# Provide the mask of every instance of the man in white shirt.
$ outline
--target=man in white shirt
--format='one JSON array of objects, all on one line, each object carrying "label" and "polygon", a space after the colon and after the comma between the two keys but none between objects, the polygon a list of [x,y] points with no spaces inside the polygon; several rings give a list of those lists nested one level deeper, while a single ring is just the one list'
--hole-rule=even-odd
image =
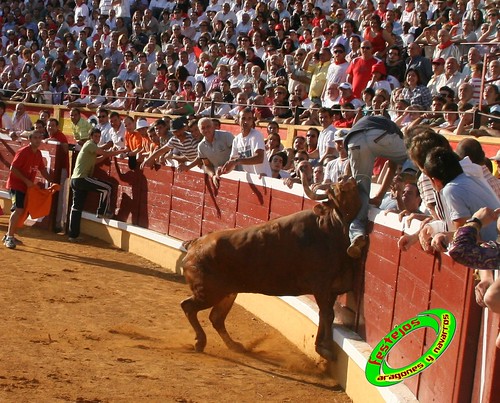
[{"label": "man in white shirt", "polygon": [[110,113],[110,120],[111,128],[110,132],[112,141],[113,141],[113,145],[117,148],[125,148],[125,133],[126,129],[118,113],[114,111]]},{"label": "man in white shirt", "polygon": [[222,7],[222,10],[216,13],[215,17],[213,19],[213,23],[218,22],[216,21],[221,21],[225,24],[226,20],[232,20],[234,25],[235,24],[237,23],[237,19],[236,14],[232,11],[230,9],[230,4],[227,2],[225,2]]},{"label": "man in white shirt", "polygon": [[333,124],[333,112],[331,109],[322,107],[324,108],[320,108],[318,113],[319,119],[322,129],[318,138],[317,148],[318,148],[320,160],[319,163],[323,163],[323,162],[327,156],[332,156],[337,157],[338,155],[336,148],[334,139],[336,130]]},{"label": "man in white shirt", "polygon": [[235,138],[232,145],[231,158],[221,169],[220,173],[225,174],[230,172],[238,166],[244,171],[250,173],[267,176],[271,177],[272,174],[269,163],[265,154],[265,144],[263,134],[254,128],[255,119],[251,109],[246,108],[239,113],[239,123],[242,131]]},{"label": "man in white shirt", "polygon": [[96,113],[97,113],[98,122],[96,126],[98,128],[101,130],[101,136],[99,146],[105,146],[103,149],[109,148],[113,146],[113,142],[111,136],[111,132],[112,128],[109,119],[109,112],[107,109],[99,108]]},{"label": "man in white shirt", "polygon": [[450,57],[446,60],[444,73],[440,75],[436,81],[436,87],[438,90],[442,87],[447,86],[452,89],[457,93],[460,85],[465,80],[465,76],[459,72],[459,64],[457,59]]}]

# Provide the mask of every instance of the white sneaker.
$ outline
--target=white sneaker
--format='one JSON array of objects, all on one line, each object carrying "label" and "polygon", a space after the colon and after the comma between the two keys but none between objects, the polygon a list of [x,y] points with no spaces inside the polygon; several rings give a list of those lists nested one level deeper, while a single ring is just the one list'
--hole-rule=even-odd
[{"label": "white sneaker", "polygon": [[4,244],[7,248],[11,249],[15,249],[16,247],[15,238],[13,237],[6,236],[5,238]]},{"label": "white sneaker", "polygon": [[[14,240],[14,241],[16,245],[20,245],[24,243],[20,240],[14,237],[13,236]],[[8,236],[6,235],[8,234],[5,234],[2,239],[2,243],[6,243],[5,242]]]}]

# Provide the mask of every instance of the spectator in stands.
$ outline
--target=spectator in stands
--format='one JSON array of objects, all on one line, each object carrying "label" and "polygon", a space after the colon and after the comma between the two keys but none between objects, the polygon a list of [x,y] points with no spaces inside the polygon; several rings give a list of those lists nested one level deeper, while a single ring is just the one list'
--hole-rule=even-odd
[{"label": "spectator in stands", "polygon": [[465,77],[459,70],[459,65],[457,60],[453,57],[449,57],[445,62],[445,68],[444,73],[437,78],[436,85],[439,90],[443,87],[446,86],[452,89],[456,94],[461,83],[465,81]]},{"label": "spectator in stands", "polygon": [[405,84],[406,84],[402,91],[400,96],[406,101],[412,105],[419,105],[426,109],[428,109],[431,104],[432,100],[431,94],[429,90],[426,86],[422,84],[420,77],[419,71],[413,68],[409,68],[406,73]]},{"label": "spectator in stands", "polygon": [[267,176],[271,176],[271,172],[268,160],[265,157],[265,143],[262,134],[254,128],[255,120],[251,109],[247,108],[239,112],[239,122],[241,129],[241,133],[236,136],[233,141],[231,154],[231,158],[221,169],[220,174],[225,174],[230,172],[238,166],[244,171],[250,173]]},{"label": "spectator in stands", "polygon": [[407,69],[413,68],[419,71],[421,80],[423,85],[427,85],[432,75],[432,71],[431,64],[430,60],[423,56],[422,55],[422,50],[419,44],[414,42],[408,46],[408,50],[409,56],[406,62]]},{"label": "spectator in stands", "polygon": [[309,63],[315,54],[315,50],[311,50],[307,55],[302,66],[307,72],[311,74],[309,93],[309,97],[313,103],[320,103],[323,90],[326,84],[327,74],[331,61],[331,53],[330,49],[325,47],[320,50],[319,55],[319,63],[315,65]]},{"label": "spectator in stands", "polygon": [[443,58],[437,58],[432,60],[432,69],[433,73],[432,77],[427,84],[427,86],[433,96],[439,94],[439,90],[441,88],[437,86],[441,84],[437,82],[440,80],[440,76],[444,73],[444,69],[445,61]]},{"label": "spectator in stands", "polygon": [[119,148],[123,149],[125,146],[125,132],[126,130],[118,112],[112,111],[109,116],[110,123],[111,127],[110,133],[111,139],[113,143],[114,148]]},{"label": "spectator in stands", "polygon": [[12,139],[16,139],[22,132],[34,129],[33,128],[33,125],[29,116],[26,111],[26,106],[22,103],[18,103],[15,108],[15,111],[12,118],[12,126],[11,130],[9,134]]},{"label": "spectator in stands", "polygon": [[362,90],[365,88],[370,79],[371,75],[366,72],[371,71],[372,66],[380,61],[373,56],[373,48],[371,42],[365,40],[361,44],[361,56],[351,61],[347,71],[347,82],[352,83],[353,92],[356,98],[360,98]]},{"label": "spectator in stands", "polygon": [[[204,136],[198,145],[198,159],[201,160],[203,169],[218,189],[220,181],[219,170],[229,159],[232,147],[233,137],[232,133],[220,130],[216,130],[213,121],[209,118],[201,118],[197,123],[199,131]],[[182,171],[185,171],[195,166],[193,161],[192,163],[182,166]]]},{"label": "spectator in stands", "polygon": [[435,48],[433,55],[433,59],[442,58],[446,60],[449,58],[453,58],[457,60],[460,59],[460,53],[458,48],[452,41],[450,32],[445,29],[440,29],[437,34],[438,42],[437,46]]},{"label": "spectator in stands", "polygon": [[90,130],[92,127],[90,123],[85,119],[81,115],[81,111],[77,108],[71,108],[70,111],[71,128],[73,136],[78,145],[82,146],[88,139]]},{"label": "spectator in stands", "polygon": [[288,160],[288,156],[285,152],[281,151],[272,155],[269,159],[270,166],[272,174],[271,177],[278,179],[282,179],[290,177],[290,173],[283,169],[287,164]]},{"label": "spectator in stands", "polygon": [[186,132],[187,120],[185,117],[180,117],[173,120],[171,125],[172,129],[173,137],[170,138],[165,145],[158,149],[145,159],[140,168],[151,166],[161,157],[165,155],[165,159],[177,159],[171,152],[175,149],[179,153],[183,160],[190,162],[196,160],[198,156],[198,152],[197,148],[199,143],[191,134]]},{"label": "spectator in stands", "polygon": [[336,130],[333,124],[333,113],[332,109],[328,108],[320,108],[318,114],[319,118],[319,122],[322,128],[318,138],[319,163],[323,164],[325,160],[329,155],[335,157],[337,156],[335,147],[334,136]]},{"label": "spectator in stands", "polygon": [[468,156],[471,162],[480,166],[481,166],[483,173],[485,179],[491,187],[499,199],[500,201],[500,180],[492,175],[486,165],[486,157],[481,145],[476,139],[471,138],[467,138],[460,141],[457,146],[456,151],[461,160]]},{"label": "spectator in stands", "polygon": [[342,180],[343,176],[350,176],[350,169],[348,155],[347,151],[344,146],[344,137],[347,135],[348,131],[344,129],[336,131],[334,138],[335,144],[336,149],[339,155],[339,157],[332,160],[327,163],[324,169],[324,174],[323,183],[325,184],[336,183]]}]

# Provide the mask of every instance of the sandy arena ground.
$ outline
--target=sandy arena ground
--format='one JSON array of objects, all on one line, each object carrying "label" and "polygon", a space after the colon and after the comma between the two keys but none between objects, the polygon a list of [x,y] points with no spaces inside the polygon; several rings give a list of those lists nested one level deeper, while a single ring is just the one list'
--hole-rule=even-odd
[{"label": "sandy arena ground", "polygon": [[[19,237],[25,243],[13,251],[0,245],[0,384],[0,402],[7,402],[231,402],[350,402],[333,380],[325,375],[321,365],[310,361],[274,329],[238,306],[234,307],[228,318],[228,331],[250,351],[244,355],[227,350],[209,324],[207,311],[199,315],[209,338],[205,353],[199,354],[193,351],[194,334],[178,303],[189,295],[189,290],[181,278],[139,257],[110,247],[90,238],[82,244],[71,244],[61,235],[25,227]],[[7,216],[0,218],[0,233],[6,233]]]}]

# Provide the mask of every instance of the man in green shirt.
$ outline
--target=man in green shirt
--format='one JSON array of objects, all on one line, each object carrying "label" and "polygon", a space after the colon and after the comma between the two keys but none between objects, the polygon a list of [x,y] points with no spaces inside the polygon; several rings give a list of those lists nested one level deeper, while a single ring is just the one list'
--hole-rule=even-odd
[{"label": "man in green shirt", "polygon": [[92,128],[91,123],[81,117],[80,109],[76,108],[72,108],[70,111],[71,127],[73,135],[77,143],[81,146],[87,141],[89,137],[89,133]]},{"label": "man in green shirt", "polygon": [[112,213],[108,211],[112,187],[107,183],[92,177],[95,165],[98,160],[120,154],[124,150],[106,151],[98,147],[101,135],[100,129],[96,128],[92,128],[89,133],[89,139],[83,146],[80,151],[76,160],[74,170],[71,179],[71,186],[73,193],[73,200],[70,217],[69,228],[69,240],[75,242],[80,234],[80,223],[85,201],[89,191],[100,192],[99,206],[97,212],[97,217],[102,218],[111,218]]}]

